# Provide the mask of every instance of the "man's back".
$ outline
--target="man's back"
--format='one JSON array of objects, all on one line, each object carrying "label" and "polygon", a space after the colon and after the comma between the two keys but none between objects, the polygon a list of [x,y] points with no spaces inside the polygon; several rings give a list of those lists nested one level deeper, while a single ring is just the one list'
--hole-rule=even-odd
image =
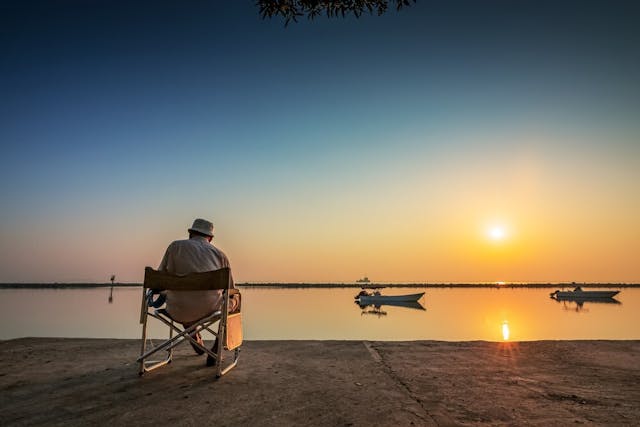
[{"label": "man's back", "polygon": [[[229,261],[225,254],[211,244],[204,237],[194,236],[189,239],[172,242],[167,249],[158,270],[180,275],[198,272],[203,272],[215,270],[229,266]],[[174,319],[181,322],[189,322],[194,321],[220,308],[222,303],[221,296],[221,291],[167,291],[167,310]]]},{"label": "man's back", "polygon": [[189,239],[175,241],[170,244],[160,265],[159,270],[170,272],[174,274],[182,275],[197,272],[203,272],[215,270],[229,266],[229,262],[226,256],[223,252],[216,248],[204,238],[196,236]]}]

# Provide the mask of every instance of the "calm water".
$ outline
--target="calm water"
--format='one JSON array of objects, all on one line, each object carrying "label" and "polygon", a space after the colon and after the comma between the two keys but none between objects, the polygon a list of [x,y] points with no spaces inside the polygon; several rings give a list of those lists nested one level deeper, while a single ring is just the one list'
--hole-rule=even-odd
[{"label": "calm water", "polygon": [[[497,289],[493,288],[465,289],[434,289],[396,288],[387,290],[387,295],[426,292],[419,305],[413,308],[389,306],[361,308],[352,302],[357,289],[267,289],[243,288],[243,315],[246,339],[390,340],[478,340],[501,341],[508,335],[508,340],[585,339],[640,339],[640,289],[622,289],[614,303],[585,303],[581,306],[573,302],[557,302],[548,296],[553,289]],[[110,288],[31,290],[0,289],[0,339],[23,337],[59,337],[138,338],[140,334],[139,316],[141,288],[116,288],[109,303]],[[154,337],[164,336],[164,329],[158,326],[151,329]]]}]

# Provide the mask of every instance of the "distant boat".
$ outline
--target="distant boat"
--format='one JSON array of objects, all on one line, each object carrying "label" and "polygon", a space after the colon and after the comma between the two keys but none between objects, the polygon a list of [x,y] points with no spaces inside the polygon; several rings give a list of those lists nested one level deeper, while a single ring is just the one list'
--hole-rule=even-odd
[{"label": "distant boat", "polygon": [[617,295],[621,291],[585,291],[579,286],[572,291],[563,291],[557,290],[549,295],[553,298],[559,300],[591,300],[608,299],[612,298]]},{"label": "distant boat", "polygon": [[356,280],[356,283],[370,283],[370,281],[368,277],[366,276],[361,279]]}]

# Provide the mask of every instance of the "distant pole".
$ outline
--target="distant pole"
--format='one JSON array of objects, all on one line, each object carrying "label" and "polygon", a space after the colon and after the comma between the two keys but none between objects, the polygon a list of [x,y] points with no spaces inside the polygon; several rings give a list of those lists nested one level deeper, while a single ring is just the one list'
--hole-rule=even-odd
[{"label": "distant pole", "polygon": [[114,282],[116,277],[115,275],[111,275],[110,279],[112,284],[110,291],[110,296],[109,294],[108,302],[111,303],[113,302],[113,292]]}]

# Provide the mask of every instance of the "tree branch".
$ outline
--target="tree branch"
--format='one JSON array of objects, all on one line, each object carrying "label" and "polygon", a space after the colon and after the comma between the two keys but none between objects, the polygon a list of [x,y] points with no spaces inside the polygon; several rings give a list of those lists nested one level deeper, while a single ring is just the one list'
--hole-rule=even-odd
[{"label": "tree branch", "polygon": [[397,11],[409,6],[418,0],[259,0],[255,3],[259,8],[259,13],[263,19],[276,17],[280,17],[285,20],[285,27],[292,21],[297,22],[298,18],[306,15],[311,20],[325,13],[328,18],[345,17],[351,14],[358,18],[365,13],[381,15],[387,11],[389,3],[395,3]]}]

